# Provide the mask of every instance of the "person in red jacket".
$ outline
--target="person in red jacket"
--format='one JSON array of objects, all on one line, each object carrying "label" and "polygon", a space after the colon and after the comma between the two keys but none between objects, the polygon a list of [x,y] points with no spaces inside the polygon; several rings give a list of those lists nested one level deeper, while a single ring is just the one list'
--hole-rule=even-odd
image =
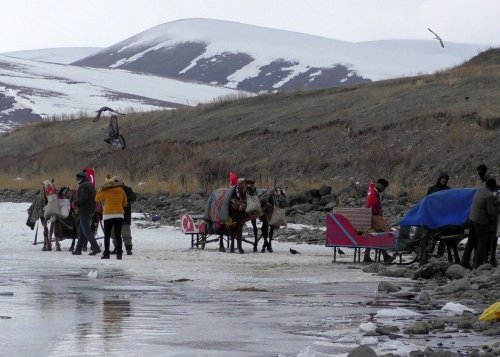
[{"label": "person in red jacket", "polygon": [[[370,183],[366,201],[366,207],[372,209],[372,228],[376,231],[391,232],[390,226],[383,216],[382,202],[380,196],[381,193],[385,191],[389,184],[387,180],[383,178],[379,178],[376,183]],[[364,256],[364,262],[374,262],[370,257],[371,248],[366,248]],[[388,262],[392,261],[393,257],[388,254],[384,249],[382,252],[384,258],[384,262]]]}]

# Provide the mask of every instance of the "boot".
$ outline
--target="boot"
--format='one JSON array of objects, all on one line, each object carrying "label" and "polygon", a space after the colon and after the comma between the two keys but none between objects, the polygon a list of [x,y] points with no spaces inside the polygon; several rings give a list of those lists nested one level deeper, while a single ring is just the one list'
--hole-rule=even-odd
[{"label": "boot", "polygon": [[123,251],[121,250],[117,250],[116,253],[116,258],[119,260],[123,259],[122,258]]},{"label": "boot", "polygon": [[365,250],[363,262],[369,262],[369,263],[373,262],[373,261],[370,256],[370,252],[371,250],[370,248],[366,248]]},{"label": "boot", "polygon": [[96,248],[98,249],[96,250],[91,249],[91,253],[90,251],[89,255],[93,256],[98,254],[101,253],[101,249],[100,248]]},{"label": "boot", "polygon": [[110,259],[110,252],[108,251],[104,251],[101,257],[101,259]]},{"label": "boot", "polygon": [[383,249],[382,253],[384,261],[385,264],[389,264],[393,262],[397,256],[395,253],[392,257],[390,254],[389,254],[384,250]]},{"label": "boot", "polygon": [[82,254],[81,250],[77,249],[75,249],[72,253],[72,255],[82,255]]},{"label": "boot", "polygon": [[127,255],[131,255],[133,254],[132,251],[132,244],[126,244],[125,246]]}]

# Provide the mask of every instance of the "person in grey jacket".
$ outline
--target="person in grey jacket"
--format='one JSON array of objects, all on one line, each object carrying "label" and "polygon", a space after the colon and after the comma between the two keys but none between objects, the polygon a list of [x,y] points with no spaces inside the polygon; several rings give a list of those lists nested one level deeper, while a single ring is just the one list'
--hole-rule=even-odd
[{"label": "person in grey jacket", "polygon": [[79,219],[78,240],[75,248],[72,254],[75,255],[81,255],[82,247],[85,238],[91,245],[91,251],[88,255],[95,255],[101,252],[101,250],[95,238],[91,228],[93,215],[95,210],[95,197],[96,193],[94,187],[88,180],[86,173],[82,170],[76,174],[76,179],[79,185],[77,190],[76,197],[74,204],[78,212]]},{"label": "person in grey jacket", "polygon": [[488,249],[491,243],[491,233],[493,225],[496,228],[498,213],[493,192],[496,187],[496,178],[490,175],[486,180],[484,184],[477,189],[472,202],[469,217],[469,235],[462,259],[461,265],[468,268],[470,267],[470,258],[473,250],[475,250],[473,262],[473,267],[478,267],[487,261]]}]

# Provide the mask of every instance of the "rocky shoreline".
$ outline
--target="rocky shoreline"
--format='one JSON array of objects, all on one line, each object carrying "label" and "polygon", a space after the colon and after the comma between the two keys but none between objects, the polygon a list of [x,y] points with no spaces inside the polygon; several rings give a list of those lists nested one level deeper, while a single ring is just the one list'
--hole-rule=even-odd
[{"label": "rocky shoreline", "polygon": [[[368,325],[364,324],[362,332],[364,336],[372,338],[373,345],[363,345],[350,352],[348,356],[377,356],[376,345],[381,340],[411,340],[418,337],[427,339],[438,338],[444,339],[439,348],[411,351],[408,355],[413,357],[422,356],[436,357],[443,356],[500,356],[500,321],[481,321],[477,318],[485,308],[500,300],[500,269],[486,264],[474,270],[465,269],[459,265],[453,265],[443,258],[432,258],[429,264],[419,267],[416,263],[410,266],[386,265],[378,263],[361,266],[363,271],[381,281],[378,288],[380,296],[384,296],[407,300],[418,307],[419,315],[402,323],[391,324],[375,317]],[[290,195],[286,211],[288,222],[306,226],[302,229],[281,228],[275,235],[276,242],[291,241],[300,244],[324,244],[324,229],[326,212],[330,211],[335,207],[363,207],[366,188],[359,185],[354,185],[334,194],[328,186],[324,186],[317,190],[309,190]],[[147,194],[139,193],[137,202],[133,203],[133,212],[142,213],[148,217],[158,216],[162,224],[174,225],[182,213],[203,214],[207,198],[200,194],[187,194],[176,197],[170,197],[165,194]],[[384,197],[384,212],[390,223],[397,223],[412,206],[404,193],[397,197]],[[36,190],[12,191],[14,190],[0,190],[0,202],[31,202],[36,194]],[[454,347],[456,340],[480,335],[489,342],[483,345],[464,348]],[[450,314],[442,314],[448,304],[458,304]],[[378,354],[378,356],[400,356],[392,352]],[[393,278],[407,278],[400,281]]]}]

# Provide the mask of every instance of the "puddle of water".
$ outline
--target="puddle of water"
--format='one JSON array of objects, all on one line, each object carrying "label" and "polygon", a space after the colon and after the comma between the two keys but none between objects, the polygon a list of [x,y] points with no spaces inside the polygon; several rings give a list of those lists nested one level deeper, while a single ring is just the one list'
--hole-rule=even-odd
[{"label": "puddle of water", "polygon": [[[73,268],[62,272],[55,270],[10,269],[4,266],[0,271],[2,275],[0,301],[0,355],[45,356],[136,356],[140,354],[151,356],[179,356],[192,355],[215,356],[333,356],[345,354],[361,342],[374,343],[386,353],[402,348],[385,336],[367,338],[359,330],[359,325],[372,319],[375,313],[382,308],[400,307],[418,311],[420,306],[414,301],[376,294],[377,282],[336,283],[318,284],[310,283],[284,284],[258,289],[250,283],[246,289],[206,290],[191,282],[171,283],[140,280],[118,269]],[[421,346],[429,345],[443,349],[467,349],[467,345],[481,345],[480,341],[470,342],[471,335],[457,342],[447,338],[448,330],[427,336],[410,338],[411,343]],[[404,326],[410,318],[378,319],[377,323]]]}]

